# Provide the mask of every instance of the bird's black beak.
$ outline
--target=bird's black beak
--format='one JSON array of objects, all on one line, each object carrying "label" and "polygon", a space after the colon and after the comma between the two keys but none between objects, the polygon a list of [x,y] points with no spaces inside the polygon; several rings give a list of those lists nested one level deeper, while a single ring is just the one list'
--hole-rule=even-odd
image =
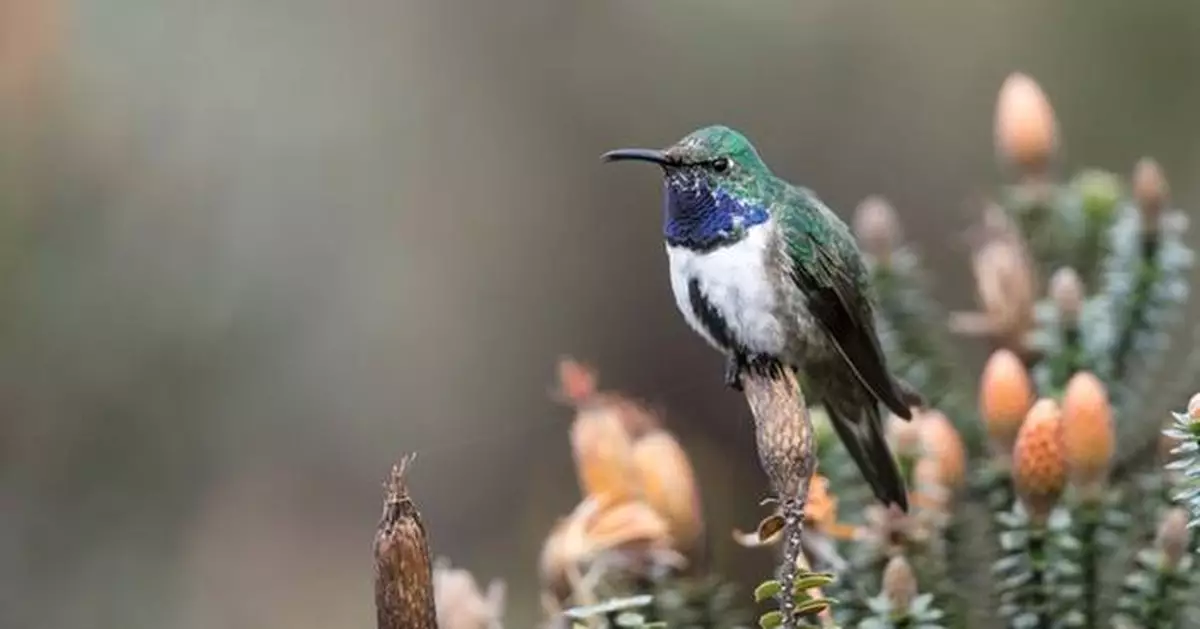
[{"label": "bird's black beak", "polygon": [[633,160],[649,162],[657,164],[661,166],[666,167],[674,164],[674,162],[664,151],[655,149],[645,149],[629,148],[609,151],[602,156],[602,159],[607,162],[629,160]]}]

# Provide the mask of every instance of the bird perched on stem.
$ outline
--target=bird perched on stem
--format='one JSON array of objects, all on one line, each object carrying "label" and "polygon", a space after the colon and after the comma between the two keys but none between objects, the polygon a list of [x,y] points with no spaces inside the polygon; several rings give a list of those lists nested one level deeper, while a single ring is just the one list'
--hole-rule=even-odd
[{"label": "bird perched on stem", "polygon": [[850,229],[808,189],[791,184],[774,175],[745,136],[725,126],[711,126],[695,131],[667,149],[619,149],[604,154],[605,161],[638,160],[660,165],[665,179],[664,232],[672,288],[677,306],[690,327],[726,356],[725,383],[738,390],[744,370],[770,375],[785,367],[796,371],[808,396],[824,406],[838,435],[881,502],[908,511],[905,484],[885,439],[879,402],[905,421],[912,417],[911,407],[923,406],[921,395],[890,374],[876,334],[866,268]]}]

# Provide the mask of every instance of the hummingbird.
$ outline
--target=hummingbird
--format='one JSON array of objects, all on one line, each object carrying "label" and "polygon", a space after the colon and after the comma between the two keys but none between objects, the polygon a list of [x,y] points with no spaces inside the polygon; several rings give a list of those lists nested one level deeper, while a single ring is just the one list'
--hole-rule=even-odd
[{"label": "hummingbird", "polygon": [[604,161],[640,160],[660,166],[664,180],[663,233],[674,300],[686,323],[724,356],[724,383],[740,391],[742,375],[749,371],[770,377],[786,367],[795,371],[807,396],[824,407],[836,432],[880,502],[908,511],[906,485],[884,436],[880,403],[903,420],[911,420],[913,407],[924,407],[923,397],[902,380],[891,375],[875,329],[873,298],[863,257],[848,226],[809,189],[792,184],[773,174],[745,135],[723,125],[700,128],[666,149],[626,148],[604,153]]}]

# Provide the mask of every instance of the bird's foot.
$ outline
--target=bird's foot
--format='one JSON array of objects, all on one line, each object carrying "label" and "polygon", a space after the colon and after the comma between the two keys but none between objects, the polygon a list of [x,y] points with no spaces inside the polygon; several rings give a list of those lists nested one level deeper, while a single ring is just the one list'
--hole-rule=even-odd
[{"label": "bird's foot", "polygon": [[739,392],[743,390],[741,378],[744,362],[741,357],[735,355],[731,355],[726,358],[724,380],[727,387]]},{"label": "bird's foot", "polygon": [[743,369],[764,378],[773,379],[777,379],[783,376],[784,370],[784,364],[777,359],[773,357],[765,355],[754,355],[744,362]]}]

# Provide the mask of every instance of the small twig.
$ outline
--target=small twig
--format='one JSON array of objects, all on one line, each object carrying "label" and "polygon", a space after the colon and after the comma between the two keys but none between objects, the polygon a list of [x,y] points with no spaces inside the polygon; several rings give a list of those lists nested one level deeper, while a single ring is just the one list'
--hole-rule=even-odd
[{"label": "small twig", "polygon": [[433,583],[432,566],[425,528],[418,511],[408,492],[405,475],[416,455],[408,455],[393,466],[385,487],[383,513],[377,528],[374,544],[375,572],[375,597],[378,629],[438,629]]},{"label": "small twig", "polygon": [[779,580],[782,587],[778,596],[784,629],[796,628],[794,592],[798,561],[802,550],[804,514],[810,481],[816,466],[812,426],[803,394],[793,371],[785,368],[769,375],[748,372],[743,377],[742,383],[745,396],[755,419],[757,443],[761,465],[779,502],[784,522],[783,558],[779,570]]}]

